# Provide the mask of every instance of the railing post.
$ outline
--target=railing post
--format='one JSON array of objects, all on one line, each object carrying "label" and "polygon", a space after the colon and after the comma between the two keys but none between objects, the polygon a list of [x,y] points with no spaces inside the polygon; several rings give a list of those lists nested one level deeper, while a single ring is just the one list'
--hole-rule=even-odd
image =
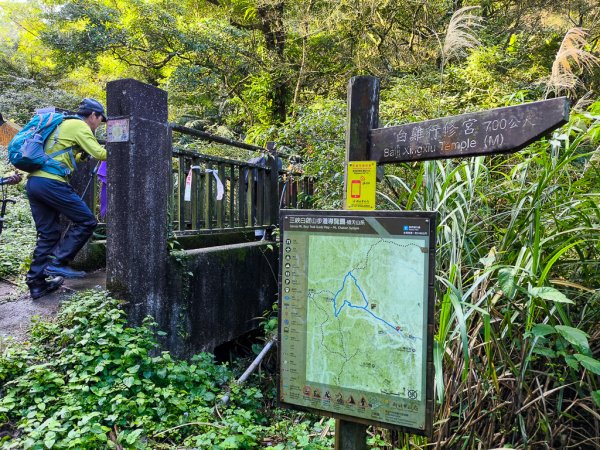
[{"label": "railing post", "polygon": [[140,323],[147,314],[156,317],[160,300],[166,293],[167,284],[168,252],[167,248],[169,191],[172,163],[171,132],[167,122],[167,92],[132,79],[123,79],[107,83],[107,109],[109,117],[128,120],[128,134],[107,143],[107,195],[108,199],[107,246],[107,287],[115,295],[129,302],[128,317],[134,323]]},{"label": "railing post", "polygon": [[269,158],[270,173],[269,188],[270,193],[269,216],[269,225],[278,224],[279,218],[279,158],[277,152],[273,150]]}]

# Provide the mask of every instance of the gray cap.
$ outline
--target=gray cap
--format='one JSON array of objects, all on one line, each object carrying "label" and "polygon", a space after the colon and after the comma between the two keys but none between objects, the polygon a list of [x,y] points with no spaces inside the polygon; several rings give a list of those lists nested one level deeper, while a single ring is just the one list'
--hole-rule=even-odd
[{"label": "gray cap", "polygon": [[78,113],[87,112],[95,112],[101,115],[103,120],[101,121],[106,122],[106,115],[103,107],[101,103],[94,99],[90,98],[85,98],[79,105]]}]

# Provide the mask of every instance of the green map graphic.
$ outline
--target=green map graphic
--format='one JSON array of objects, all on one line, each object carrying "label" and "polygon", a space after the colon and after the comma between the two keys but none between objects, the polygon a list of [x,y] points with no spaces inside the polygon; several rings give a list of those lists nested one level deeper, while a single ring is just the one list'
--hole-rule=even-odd
[{"label": "green map graphic", "polygon": [[415,238],[391,238],[364,237],[349,239],[343,236],[316,236],[309,237],[309,249],[307,321],[306,381],[370,392],[397,395],[414,400],[421,400],[422,394],[424,311],[427,305],[424,289],[426,275],[425,271],[428,254],[424,252],[424,240]]}]

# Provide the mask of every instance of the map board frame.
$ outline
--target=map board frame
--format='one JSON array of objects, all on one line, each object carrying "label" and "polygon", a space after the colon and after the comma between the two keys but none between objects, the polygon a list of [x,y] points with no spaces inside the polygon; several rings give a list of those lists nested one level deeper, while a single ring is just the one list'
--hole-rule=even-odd
[{"label": "map board frame", "polygon": [[[434,297],[436,233],[437,212],[389,211],[307,210],[289,210],[280,211],[280,257],[278,310],[279,314],[278,335],[279,340],[277,398],[280,407],[310,412],[347,421],[393,429],[408,433],[431,436],[434,400],[433,395],[434,370],[433,365]],[[352,240],[353,234],[357,237],[382,237],[375,233],[369,224],[374,222],[389,224],[412,223],[419,224],[428,223],[427,234],[421,229],[415,234],[414,239],[427,237],[428,246],[423,260],[428,273],[423,279],[423,303],[421,307],[424,315],[422,337],[426,342],[419,344],[426,354],[421,354],[421,363],[424,368],[421,373],[420,385],[423,386],[418,413],[422,426],[418,427],[399,423],[386,419],[402,412],[391,408],[403,408],[401,394],[388,395],[389,403],[384,399],[385,406],[379,404],[375,407],[368,403],[367,408],[389,411],[377,418],[365,416],[365,409],[356,407],[356,416],[351,407],[344,407],[342,411],[337,411],[333,401],[323,400],[299,396],[299,400],[283,397],[295,390],[294,394],[297,399],[298,383],[305,384],[308,367],[299,376],[294,387],[284,387],[284,382],[297,375],[290,375],[290,349],[292,345],[288,339],[294,340],[295,336],[290,333],[290,327],[304,328],[303,347],[299,349],[305,358],[308,344],[308,275],[301,273],[294,275],[294,265],[286,267],[285,254],[294,255],[294,244],[290,238],[304,232],[314,235],[308,224],[306,230],[291,230],[290,220],[300,220],[313,224],[321,223],[330,219],[343,219],[348,223],[363,223],[363,227],[350,227],[336,231],[326,230],[322,232],[323,236],[338,236]],[[295,300],[305,302],[305,317],[295,323],[290,321],[290,310],[296,305],[291,305],[289,298],[294,292],[298,292]],[[293,276],[305,277],[306,281],[305,291],[284,291],[291,288],[299,281]],[[332,387],[332,393],[346,390],[347,386],[338,388]],[[365,220],[370,231],[368,236],[364,230]],[[401,236],[410,237],[411,231],[404,231]],[[311,256],[307,254],[306,267],[306,274],[308,274],[308,261]],[[374,394],[379,397],[386,396],[387,392]],[[351,228],[359,228],[359,231],[351,231]],[[399,238],[401,234],[388,236]],[[388,230],[393,225],[385,225]],[[314,230],[315,235],[322,233]],[[412,402],[404,398],[405,402]]]}]

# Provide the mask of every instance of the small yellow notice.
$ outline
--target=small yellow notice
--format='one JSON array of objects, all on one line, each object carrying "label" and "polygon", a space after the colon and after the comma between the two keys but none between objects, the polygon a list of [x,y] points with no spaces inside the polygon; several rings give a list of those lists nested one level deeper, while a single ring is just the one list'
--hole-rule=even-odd
[{"label": "small yellow notice", "polygon": [[346,196],[346,210],[374,210],[376,205],[376,161],[352,161],[348,163],[347,173]]}]

